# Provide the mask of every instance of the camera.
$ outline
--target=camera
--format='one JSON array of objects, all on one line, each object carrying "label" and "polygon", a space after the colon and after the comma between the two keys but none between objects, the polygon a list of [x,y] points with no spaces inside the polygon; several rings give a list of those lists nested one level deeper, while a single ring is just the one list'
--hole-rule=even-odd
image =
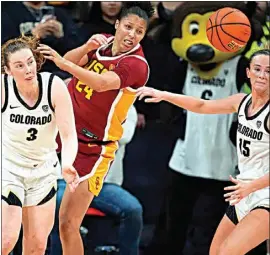
[{"label": "camera", "polygon": [[42,6],[40,9],[40,13],[41,19],[40,23],[44,23],[49,20],[55,18],[55,10],[53,6]]}]

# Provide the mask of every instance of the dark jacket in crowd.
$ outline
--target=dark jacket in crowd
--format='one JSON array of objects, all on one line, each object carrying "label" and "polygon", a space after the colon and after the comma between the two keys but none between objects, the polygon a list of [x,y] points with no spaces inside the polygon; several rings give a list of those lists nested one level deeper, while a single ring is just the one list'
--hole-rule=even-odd
[{"label": "dark jacket in crowd", "polygon": [[[1,19],[2,23],[1,28],[1,42],[2,44],[8,40],[20,36],[22,32],[27,35],[30,34],[32,29],[35,25],[35,23],[39,22],[39,18],[29,11],[27,7],[21,2],[6,2],[2,7],[1,13],[2,15]],[[61,38],[57,38],[53,36],[49,36],[45,38],[40,40],[41,43],[46,44],[56,50],[59,54],[64,55],[68,51],[81,45],[82,41],[81,37],[78,32],[78,28],[72,20],[66,11],[55,6],[55,15],[58,21],[62,23],[63,25],[64,36]],[[42,71],[47,71],[52,72],[58,75],[64,79],[70,77],[71,75],[67,73],[62,71],[51,61],[46,61],[42,68]]]}]

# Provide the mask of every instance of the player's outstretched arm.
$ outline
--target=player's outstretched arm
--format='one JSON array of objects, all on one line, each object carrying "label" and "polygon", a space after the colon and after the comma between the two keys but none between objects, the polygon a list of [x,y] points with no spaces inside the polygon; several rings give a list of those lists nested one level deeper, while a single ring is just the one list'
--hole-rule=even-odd
[{"label": "player's outstretched arm", "polygon": [[237,112],[239,105],[243,98],[244,98],[245,94],[241,93],[242,94],[236,94],[223,99],[213,100],[205,100],[189,96],[171,93],[166,91],[160,91],[152,88],[146,87],[142,87],[137,90],[137,95],[140,101],[145,97],[150,97],[145,99],[145,102],[151,103],[155,103],[159,102],[163,100],[185,109],[196,113],[207,114],[226,114],[230,113]]},{"label": "player's outstretched arm", "polygon": [[109,90],[119,89],[121,85],[120,77],[114,72],[112,71],[108,71],[101,74],[90,71],[81,67],[70,62],[65,62],[60,68],[63,70],[68,72],[77,78],[88,86],[94,90],[98,92],[101,92]]},{"label": "player's outstretched arm", "polygon": [[50,60],[54,62],[59,68],[71,74],[87,85],[94,90],[98,92],[109,90],[119,89],[121,85],[120,77],[113,71],[109,71],[101,74],[89,71],[60,56],[55,50],[46,45],[40,45],[38,49],[44,56],[45,58]]},{"label": "player's outstretched arm", "polygon": [[52,88],[52,103],[55,110],[56,122],[59,130],[62,146],[61,156],[62,160],[62,174],[65,180],[69,185],[71,191],[74,191],[77,186],[79,182],[79,177],[73,165],[78,149],[78,142],[75,124],[74,114],[71,99],[66,86],[64,82],[59,77],[55,76],[53,81]]}]

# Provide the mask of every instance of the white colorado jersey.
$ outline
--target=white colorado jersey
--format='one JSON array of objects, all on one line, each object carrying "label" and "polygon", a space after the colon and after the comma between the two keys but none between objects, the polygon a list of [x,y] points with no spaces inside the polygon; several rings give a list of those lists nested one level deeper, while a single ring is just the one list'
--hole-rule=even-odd
[{"label": "white colorado jersey", "polygon": [[55,119],[54,111],[51,100],[51,87],[53,79],[53,75],[50,73],[44,72],[38,74],[39,96],[36,104],[32,107],[26,104],[22,97],[21,97],[17,88],[16,83],[12,76],[5,75],[1,78],[4,83],[5,95],[5,102],[2,108],[2,157],[7,160],[13,162],[17,165],[24,167],[35,168],[56,155],[56,151],[57,145],[55,140],[58,132]]},{"label": "white colorado jersey", "polygon": [[[251,95],[247,95],[242,101],[239,107],[238,114],[238,119],[237,142],[238,164],[240,173],[237,177],[237,179],[248,182],[263,176],[269,172],[269,130],[267,126],[267,122],[269,117],[269,102],[260,110],[252,116],[248,116],[248,108],[251,103],[252,98]],[[243,219],[251,210],[257,207],[265,207],[269,208],[269,186],[251,193],[235,205],[237,215],[239,220]]]},{"label": "white colorado jersey", "polygon": [[247,95],[242,101],[239,107],[238,114],[238,119],[237,142],[238,164],[239,169],[240,173],[237,177],[239,179],[249,181],[261,177],[266,174],[269,170],[269,130],[267,126],[267,122],[269,117],[269,102],[259,111],[253,116],[248,116],[248,107],[250,106],[252,98],[251,95]]},{"label": "white colorado jersey", "polygon": [[[200,114],[187,111],[187,117],[185,138],[184,142],[177,141],[169,166],[174,170],[186,175],[218,180],[228,180],[230,174],[234,174],[237,163],[236,147],[232,143],[230,139],[230,129],[233,122],[236,118],[236,114]],[[212,100],[225,98],[238,92],[236,81],[236,72],[240,56],[234,58],[223,63],[220,68],[216,76],[209,80],[202,80],[189,63],[188,67],[187,76],[185,81],[183,94],[199,98]]]}]

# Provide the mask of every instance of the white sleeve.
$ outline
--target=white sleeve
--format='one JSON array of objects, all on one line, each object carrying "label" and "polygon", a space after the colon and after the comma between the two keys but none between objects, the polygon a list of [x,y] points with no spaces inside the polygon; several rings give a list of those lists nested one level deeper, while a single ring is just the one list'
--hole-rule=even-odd
[{"label": "white sleeve", "polygon": [[127,116],[127,118],[124,124],[123,125],[123,133],[122,137],[119,141],[120,146],[121,145],[124,145],[130,142],[134,134],[136,128],[138,116],[137,115],[136,109],[135,109],[134,105],[132,105],[129,110]]}]

